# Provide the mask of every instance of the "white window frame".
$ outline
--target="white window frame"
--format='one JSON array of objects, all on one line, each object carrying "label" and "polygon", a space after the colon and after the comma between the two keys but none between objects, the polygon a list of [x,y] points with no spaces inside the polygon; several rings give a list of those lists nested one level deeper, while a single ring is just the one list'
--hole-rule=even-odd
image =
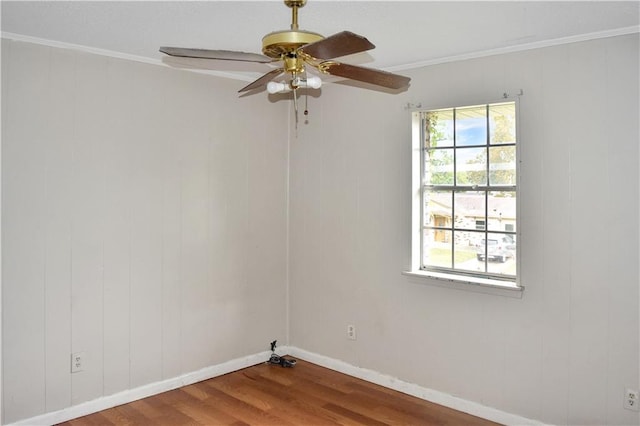
[{"label": "white window frame", "polygon": [[516,237],[518,242],[516,248],[516,276],[514,280],[508,280],[454,271],[439,271],[422,269],[422,223],[423,213],[422,209],[423,171],[423,152],[422,113],[435,110],[455,108],[466,108],[467,105],[448,107],[422,108],[411,111],[412,138],[411,183],[412,204],[411,217],[411,264],[409,270],[403,271],[404,274],[414,278],[424,279],[425,282],[440,285],[445,285],[463,289],[470,289],[469,284],[475,289],[481,288],[488,289],[488,293],[505,294],[514,294],[517,298],[524,288],[521,284],[521,258],[520,254],[522,245],[520,215],[520,201],[521,197],[520,188],[521,165],[520,148],[522,144],[520,136],[520,111],[519,98],[513,99],[503,99],[468,105],[488,105],[507,102],[515,102],[516,119],[516,215],[518,222]]}]

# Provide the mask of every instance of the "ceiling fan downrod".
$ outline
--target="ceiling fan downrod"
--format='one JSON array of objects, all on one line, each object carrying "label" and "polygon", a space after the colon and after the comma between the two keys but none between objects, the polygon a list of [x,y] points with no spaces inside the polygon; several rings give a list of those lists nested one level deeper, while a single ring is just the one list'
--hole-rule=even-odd
[{"label": "ceiling fan downrod", "polygon": [[306,4],[307,0],[283,0],[286,6],[292,9],[292,17],[291,30],[299,30],[298,19],[298,9],[302,7]]}]

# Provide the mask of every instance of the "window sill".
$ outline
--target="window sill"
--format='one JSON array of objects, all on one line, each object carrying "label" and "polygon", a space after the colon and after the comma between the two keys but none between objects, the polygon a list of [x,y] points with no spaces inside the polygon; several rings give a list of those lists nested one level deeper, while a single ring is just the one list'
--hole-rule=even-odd
[{"label": "window sill", "polygon": [[455,288],[456,289],[517,298],[522,298],[524,287],[516,285],[515,283],[511,282],[479,277],[465,276],[438,272],[419,270],[411,270],[409,271],[403,271],[402,274],[408,277],[413,278],[421,283],[443,287]]}]

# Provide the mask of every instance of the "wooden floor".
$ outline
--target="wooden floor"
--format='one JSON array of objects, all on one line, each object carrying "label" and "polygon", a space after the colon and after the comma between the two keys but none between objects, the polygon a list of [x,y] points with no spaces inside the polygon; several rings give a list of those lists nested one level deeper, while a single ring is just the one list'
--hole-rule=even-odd
[{"label": "wooden floor", "polygon": [[208,380],[63,423],[64,426],[108,425],[351,425],[496,425],[491,422],[459,412],[339,373],[304,361],[299,360],[295,368],[283,368],[277,365],[261,364]]}]

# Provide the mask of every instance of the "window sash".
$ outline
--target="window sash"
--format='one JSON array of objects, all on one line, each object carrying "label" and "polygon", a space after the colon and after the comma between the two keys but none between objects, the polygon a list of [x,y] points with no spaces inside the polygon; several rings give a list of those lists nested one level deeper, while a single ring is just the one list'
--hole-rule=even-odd
[{"label": "window sash", "polygon": [[[517,231],[517,213],[512,223],[504,224],[504,229],[492,229],[490,225],[489,196],[491,192],[511,192],[516,196],[514,201],[517,205],[518,192],[517,187],[518,172],[517,168],[518,162],[517,135],[514,141],[498,141],[492,140],[491,108],[501,104],[488,104],[474,107],[453,108],[439,111],[452,111],[453,119],[448,125],[453,128],[453,139],[444,139],[444,146],[438,146],[433,144],[427,130],[427,121],[432,110],[420,112],[420,179],[422,183],[420,187],[419,265],[421,270],[451,273],[455,275],[468,275],[508,281],[516,281],[518,273],[515,260],[513,274],[496,272],[496,268],[490,267],[489,258],[495,255],[500,259],[503,251],[492,252],[488,242],[498,239],[500,244],[504,240],[513,239],[514,255],[517,260]],[[470,191],[484,194],[484,215],[475,219],[485,222],[483,228],[477,227],[475,220],[473,227],[461,227],[455,225],[456,209],[455,194]],[[456,117],[459,110],[481,111],[484,107],[486,121],[482,144],[476,143],[458,144],[457,135],[458,124]],[[461,151],[474,149],[478,152],[478,148],[485,151],[484,168],[483,184],[459,182],[464,175],[459,175],[458,156],[467,152]],[[434,194],[440,192],[446,192],[452,195],[449,225],[427,223],[424,210],[426,206],[425,197],[427,193]],[[425,171],[428,155],[440,151],[453,153],[452,164],[453,183],[432,182],[426,183],[428,176]],[[477,259],[483,257],[482,270],[469,270],[459,266],[464,262],[456,262],[457,249],[457,237],[460,235],[466,236],[473,235],[485,243],[477,246]],[[441,237],[448,235],[445,248],[449,247],[450,261],[448,267],[425,261],[431,253],[425,253],[425,250],[434,250],[425,244],[425,238],[428,232],[439,232]],[[501,169],[494,164],[504,164],[513,171],[512,184],[492,185],[492,171]],[[505,163],[496,163],[491,161],[491,148],[510,148],[514,151],[513,158]],[[517,105],[512,101],[515,119],[517,115]],[[517,118],[512,126],[514,132],[517,125]]]}]

